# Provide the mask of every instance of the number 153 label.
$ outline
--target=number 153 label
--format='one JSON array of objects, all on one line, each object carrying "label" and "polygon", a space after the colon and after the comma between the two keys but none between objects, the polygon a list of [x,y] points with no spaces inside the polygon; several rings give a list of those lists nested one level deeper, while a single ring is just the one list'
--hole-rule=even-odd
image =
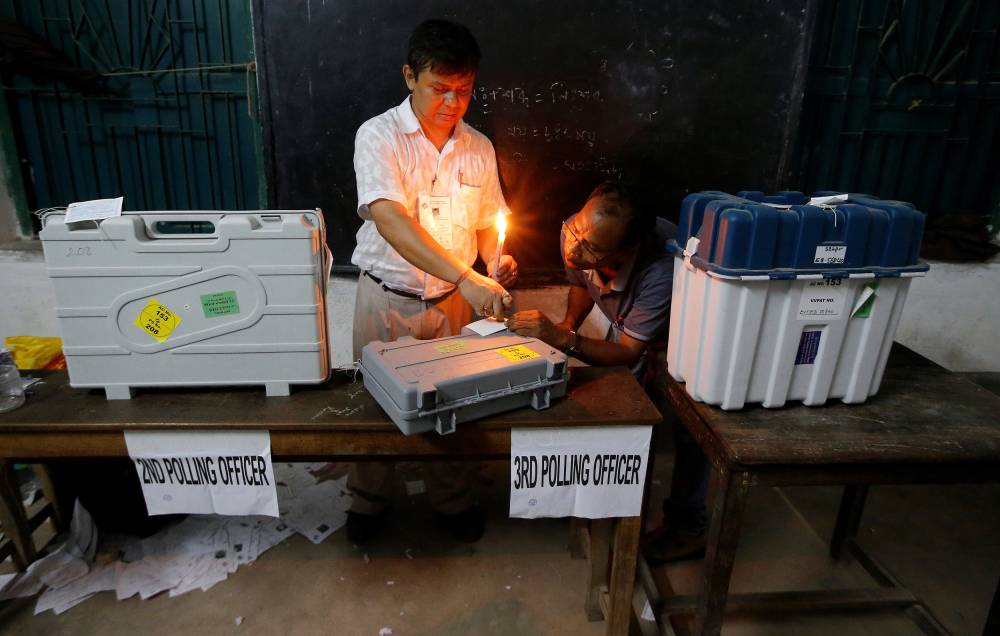
[{"label": "number 153 label", "polygon": [[147,304],[136,318],[134,324],[149,334],[158,341],[162,343],[166,340],[181,322],[181,318],[154,298],[149,300]]},{"label": "number 153 label", "polygon": [[798,312],[797,320],[819,320],[823,321],[839,319],[844,311],[847,293],[847,286],[843,284],[841,279],[826,279],[822,280],[804,281],[799,283],[802,287]]}]

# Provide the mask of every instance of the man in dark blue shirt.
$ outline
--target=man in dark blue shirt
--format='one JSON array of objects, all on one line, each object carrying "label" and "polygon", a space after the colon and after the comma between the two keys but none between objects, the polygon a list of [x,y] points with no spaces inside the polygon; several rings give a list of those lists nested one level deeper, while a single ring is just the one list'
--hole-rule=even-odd
[{"label": "man in dark blue shirt", "polygon": [[[633,210],[623,186],[613,182],[604,182],[593,191],[582,209],[564,222],[561,237],[561,250],[570,288],[565,317],[562,322],[553,325],[538,309],[519,312],[510,319],[508,328],[523,335],[537,337],[592,364],[601,366],[622,365],[630,367],[640,383],[644,383],[648,348],[667,339],[674,259],[665,249],[666,241],[675,235],[676,227],[668,221]],[[605,339],[584,338],[576,332],[596,303],[611,324]]]},{"label": "man in dark blue shirt", "polygon": [[[626,188],[618,182],[604,182],[594,189],[581,210],[563,222],[560,244],[570,289],[564,319],[556,325],[538,310],[519,311],[508,320],[508,327],[519,334],[538,338],[595,366],[627,365],[646,390],[654,389],[652,379],[655,375],[648,362],[652,352],[664,349],[668,334],[673,274],[673,256],[665,250],[666,241],[676,236],[676,227],[667,220],[656,217],[648,208],[634,205]],[[652,536],[646,554],[656,560],[672,560],[699,555],[704,553],[705,500],[708,478],[708,467],[700,450],[681,425],[674,423],[674,434],[677,450],[671,497],[664,502],[665,525]],[[596,304],[611,324],[604,339],[583,337],[576,332]]]}]

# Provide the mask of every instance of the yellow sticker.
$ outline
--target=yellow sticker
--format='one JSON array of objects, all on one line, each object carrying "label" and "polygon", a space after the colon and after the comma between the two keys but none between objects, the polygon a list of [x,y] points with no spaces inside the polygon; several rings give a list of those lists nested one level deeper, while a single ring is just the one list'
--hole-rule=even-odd
[{"label": "yellow sticker", "polygon": [[462,350],[466,348],[466,342],[463,340],[457,340],[435,345],[434,348],[441,353],[449,353]]},{"label": "yellow sticker", "polygon": [[495,350],[512,362],[519,362],[540,357],[539,354],[523,345],[514,345]]},{"label": "yellow sticker", "polygon": [[134,324],[149,334],[161,343],[165,341],[181,322],[180,316],[171,311],[154,298],[149,300],[135,320]]}]

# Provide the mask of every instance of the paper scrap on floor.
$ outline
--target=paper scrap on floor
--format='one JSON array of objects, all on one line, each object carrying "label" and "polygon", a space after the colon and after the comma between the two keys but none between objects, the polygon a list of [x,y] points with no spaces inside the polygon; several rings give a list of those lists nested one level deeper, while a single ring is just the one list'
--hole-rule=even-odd
[{"label": "paper scrap on floor", "polygon": [[36,615],[50,609],[59,614],[86,600],[98,592],[103,591],[110,591],[115,589],[115,569],[112,563],[93,567],[87,574],[60,587],[50,587],[42,594],[37,603],[34,611]]},{"label": "paper scrap on floor", "polygon": [[8,585],[17,577],[18,573],[14,573],[4,574],[0,574],[0,591],[5,590]]},{"label": "paper scrap on floor", "polygon": [[26,573],[22,573],[17,579],[5,587],[0,596],[0,601],[2,601],[32,596],[39,593],[45,585],[41,580]]},{"label": "paper scrap on floor", "polygon": [[115,588],[116,596],[119,601],[124,600],[138,594],[144,600],[175,587],[183,580],[187,565],[187,560],[183,558],[159,556],[150,556],[131,563],[119,561],[115,563]]},{"label": "paper scrap on floor", "polygon": [[640,616],[642,620],[655,622],[655,615],[654,615],[650,604],[648,600],[646,600]]},{"label": "paper scrap on floor", "polygon": [[286,494],[296,497],[300,493],[316,484],[316,479],[309,468],[307,464],[283,462],[283,463],[273,463],[275,477],[278,486],[285,485],[291,492]]},{"label": "paper scrap on floor", "polygon": [[32,564],[25,574],[0,577],[0,599],[18,598],[35,595],[44,590],[35,607],[36,614],[49,610],[60,614],[102,591],[114,591],[119,601],[137,596],[144,600],[164,592],[173,597],[198,589],[205,591],[224,580],[241,566],[252,563],[264,553],[297,532],[314,543],[322,541],[344,525],[351,498],[346,489],[346,477],[318,482],[313,472],[324,468],[326,464],[275,464],[275,475],[286,487],[281,493],[282,517],[191,515],[145,539],[118,535],[106,537],[102,549],[121,555],[122,560],[102,565],[93,564],[97,548],[98,530],[86,509],[76,502],[68,540],[55,551]]},{"label": "paper scrap on floor", "polygon": [[305,491],[297,497],[284,518],[290,527],[317,545],[346,523],[347,513],[351,503],[351,498],[346,491],[346,476],[336,480],[325,481]]}]

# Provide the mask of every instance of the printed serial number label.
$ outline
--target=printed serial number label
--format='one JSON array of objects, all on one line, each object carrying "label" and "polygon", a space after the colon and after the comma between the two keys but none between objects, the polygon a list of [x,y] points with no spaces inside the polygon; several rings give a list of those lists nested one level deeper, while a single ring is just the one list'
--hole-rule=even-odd
[{"label": "printed serial number label", "polygon": [[460,351],[466,348],[466,341],[462,340],[453,341],[434,345],[435,350],[441,353],[447,353]]},{"label": "printed serial number label", "polygon": [[149,300],[147,304],[141,311],[134,322],[139,328],[147,332],[159,342],[164,342],[181,323],[181,318],[154,298]]},{"label": "printed serial number label", "polygon": [[844,264],[846,256],[846,246],[819,245],[816,249],[814,260],[814,264]]},{"label": "printed serial number label", "polygon": [[837,319],[841,317],[845,308],[847,289],[843,279],[826,279],[805,282],[801,296],[798,311],[798,320],[824,319]]},{"label": "printed serial number label", "polygon": [[205,318],[235,314],[240,314],[240,308],[235,290],[221,292],[201,295],[200,298]]},{"label": "printed serial number label", "polygon": [[539,354],[523,345],[515,345],[498,349],[496,351],[512,362],[519,362],[540,357]]}]

